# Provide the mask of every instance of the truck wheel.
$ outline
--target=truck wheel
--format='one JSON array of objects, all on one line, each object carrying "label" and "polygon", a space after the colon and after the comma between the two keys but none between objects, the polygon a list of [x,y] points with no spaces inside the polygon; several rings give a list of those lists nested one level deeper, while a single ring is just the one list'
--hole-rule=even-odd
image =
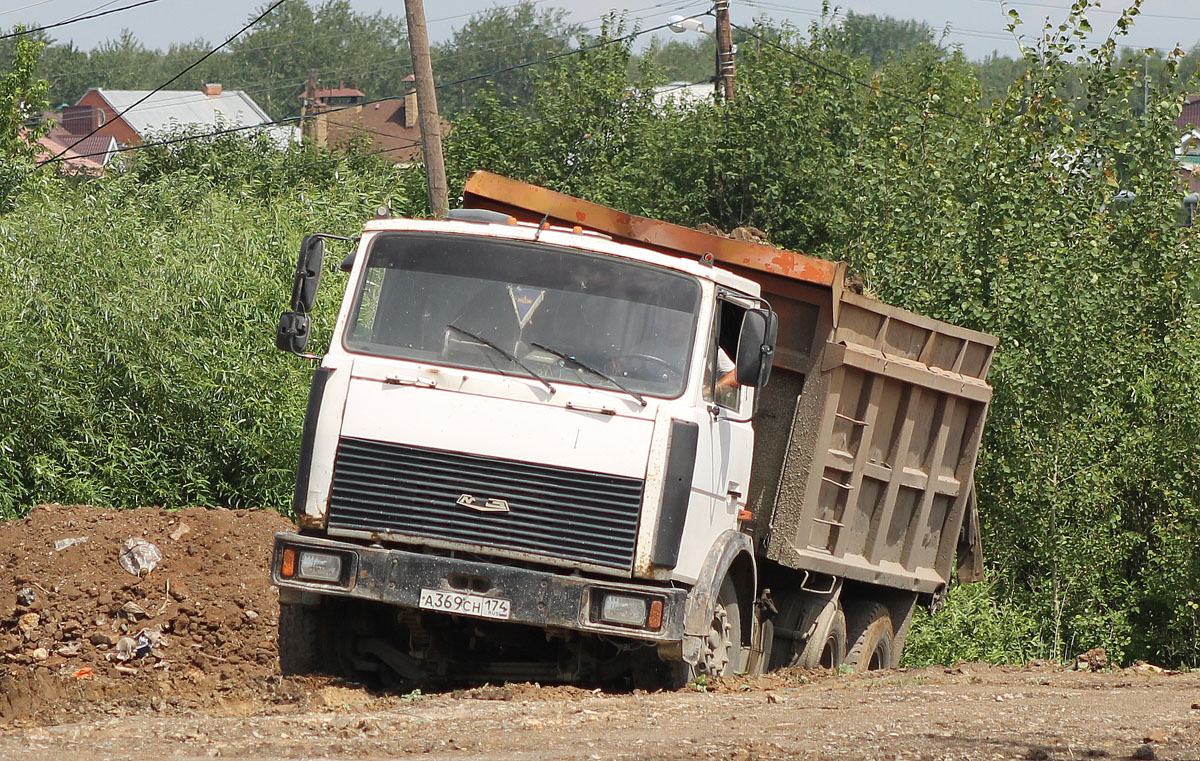
[{"label": "truck wheel", "polygon": [[321,622],[324,611],[321,606],[316,606],[286,603],[280,603],[280,610],[278,632],[278,648],[281,673],[286,676],[323,673],[327,666],[324,657],[325,650],[322,640],[322,629]]},{"label": "truck wheel", "polygon": [[[795,665],[807,669],[825,668],[832,669],[842,664],[846,657],[847,645],[847,626],[844,612],[838,604],[829,614],[830,618],[826,628],[819,622],[813,637],[806,641],[803,649],[795,661]],[[823,628],[825,636],[820,636]]]},{"label": "truck wheel", "polygon": [[857,671],[887,669],[893,666],[894,631],[888,608],[880,603],[871,602],[865,604],[855,617],[855,624],[853,628],[856,637],[845,662]]},{"label": "truck wheel", "polygon": [[742,622],[737,591],[732,577],[726,576],[718,592],[709,632],[705,640],[698,669],[702,673],[713,676],[729,676],[742,670]]}]

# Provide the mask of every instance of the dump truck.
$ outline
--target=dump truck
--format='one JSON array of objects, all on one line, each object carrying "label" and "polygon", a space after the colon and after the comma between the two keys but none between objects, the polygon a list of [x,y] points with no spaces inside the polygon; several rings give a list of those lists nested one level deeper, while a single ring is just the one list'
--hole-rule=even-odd
[{"label": "dump truck", "polygon": [[462,207],[440,220],[379,217],[368,222],[340,267],[350,275],[326,354],[307,354],[310,319],[324,264],[325,235],[304,238],[290,304],[277,329],[277,347],[318,360],[305,413],[293,504],[298,529],[275,536],[271,574],[280,599],[279,650],[284,673],[325,672],[412,683],[506,679],[678,683],[703,675],[758,673],[784,666],[882,668],[897,666],[916,606],[939,604],[955,569],[962,581],[979,575],[982,563],[972,477],[991,394],[986,380],[996,338],[890,306],[847,286],[847,265],[625,213],[480,170],[467,178]]}]

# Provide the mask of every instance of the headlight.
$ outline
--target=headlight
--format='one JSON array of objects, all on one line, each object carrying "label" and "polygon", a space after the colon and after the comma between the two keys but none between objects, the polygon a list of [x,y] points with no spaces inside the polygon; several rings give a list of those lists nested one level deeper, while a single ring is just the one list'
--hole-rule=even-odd
[{"label": "headlight", "polygon": [[342,572],[342,555],[305,550],[301,550],[299,554],[298,571],[298,577],[307,580],[327,582],[336,582],[340,580]]},{"label": "headlight", "polygon": [[603,598],[600,614],[601,620],[610,623],[641,627],[645,626],[647,615],[647,602],[644,598],[632,597],[616,594],[608,594]]}]

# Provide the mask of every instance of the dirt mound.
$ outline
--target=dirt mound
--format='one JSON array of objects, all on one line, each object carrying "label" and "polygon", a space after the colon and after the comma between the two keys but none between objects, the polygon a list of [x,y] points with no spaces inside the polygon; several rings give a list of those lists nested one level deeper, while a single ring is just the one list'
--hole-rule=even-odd
[{"label": "dirt mound", "polygon": [[[159,708],[169,705],[199,706],[253,693],[262,698],[267,681],[278,674],[276,643],[278,607],[268,568],[274,532],[291,528],[291,522],[272,511],[206,509],[105,511],[85,506],[46,505],[35,508],[26,519],[0,525],[0,719],[75,710],[99,700],[135,700]],[[154,552],[143,543],[152,543],[161,556],[152,570],[133,575],[121,563],[122,552],[131,568],[154,561]]]}]

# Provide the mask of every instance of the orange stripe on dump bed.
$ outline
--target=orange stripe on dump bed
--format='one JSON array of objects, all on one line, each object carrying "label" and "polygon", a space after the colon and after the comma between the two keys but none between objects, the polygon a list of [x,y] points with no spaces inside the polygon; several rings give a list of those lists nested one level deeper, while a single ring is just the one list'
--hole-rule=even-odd
[{"label": "orange stripe on dump bed", "polygon": [[698,259],[705,253],[711,253],[717,262],[832,288],[837,274],[838,263],[768,246],[720,237],[678,225],[625,213],[541,187],[480,170],[469,175],[464,190],[464,206],[504,212],[524,221],[539,222],[549,213],[548,221],[570,227],[578,226],[611,236],[618,241],[644,245],[666,253]]}]

